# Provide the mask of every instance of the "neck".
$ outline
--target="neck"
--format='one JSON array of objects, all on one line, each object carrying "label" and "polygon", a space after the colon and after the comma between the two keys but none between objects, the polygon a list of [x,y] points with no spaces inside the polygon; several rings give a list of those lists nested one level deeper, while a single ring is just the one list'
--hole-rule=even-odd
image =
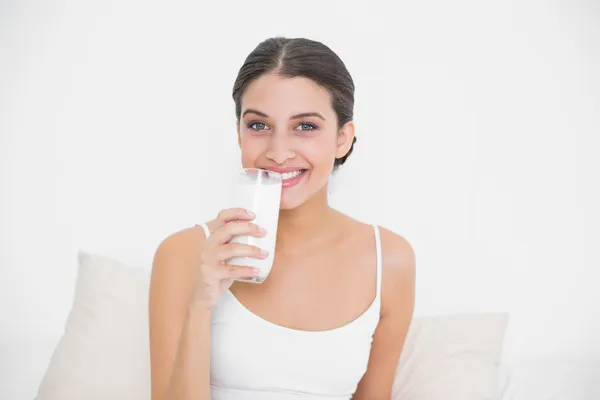
[{"label": "neck", "polygon": [[291,247],[304,247],[312,243],[315,239],[315,232],[324,233],[328,226],[332,226],[329,222],[335,211],[328,206],[327,189],[325,188],[300,206],[290,210],[280,210],[277,235],[277,247],[287,249]]}]

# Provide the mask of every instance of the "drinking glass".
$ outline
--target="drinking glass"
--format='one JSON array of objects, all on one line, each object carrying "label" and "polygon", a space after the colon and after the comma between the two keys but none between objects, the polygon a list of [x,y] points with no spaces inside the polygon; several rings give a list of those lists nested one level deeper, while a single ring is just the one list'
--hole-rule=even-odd
[{"label": "drinking glass", "polygon": [[266,279],[270,272],[273,264],[275,249],[283,178],[281,174],[267,170],[255,168],[243,168],[235,177],[231,194],[232,207],[240,207],[253,212],[256,216],[252,222],[266,230],[266,236],[258,238],[253,236],[243,235],[233,237],[230,242],[235,243],[241,243],[255,246],[268,252],[268,257],[264,259],[259,259],[251,257],[235,257],[228,260],[226,264],[255,267],[260,269],[260,274],[249,279],[241,278],[236,280],[247,282],[262,283]]}]

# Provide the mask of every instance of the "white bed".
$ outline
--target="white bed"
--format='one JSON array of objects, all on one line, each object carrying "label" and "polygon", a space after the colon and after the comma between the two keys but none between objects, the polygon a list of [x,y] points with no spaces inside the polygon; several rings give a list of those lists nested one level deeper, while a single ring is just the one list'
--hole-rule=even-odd
[{"label": "white bed", "polygon": [[[66,325],[66,332],[31,332],[25,335],[9,335],[3,332],[0,350],[0,399],[15,400],[91,400],[98,399],[125,400],[149,398],[146,296],[148,277],[147,269],[132,267],[114,260],[80,252],[80,264],[73,307]],[[544,354],[504,359],[503,353],[506,328],[510,323],[510,315],[499,313],[451,314],[415,318],[399,365],[393,400],[600,400],[600,359],[566,354]]]},{"label": "white bed", "polygon": [[[499,373],[501,400],[600,400],[600,361],[564,356],[542,356],[538,358],[516,361],[511,365],[501,364]],[[35,398],[39,385],[48,366],[51,357],[61,335],[48,333],[37,337],[3,338],[0,350],[0,373],[2,377],[0,381],[0,399],[13,400],[31,400]]]}]

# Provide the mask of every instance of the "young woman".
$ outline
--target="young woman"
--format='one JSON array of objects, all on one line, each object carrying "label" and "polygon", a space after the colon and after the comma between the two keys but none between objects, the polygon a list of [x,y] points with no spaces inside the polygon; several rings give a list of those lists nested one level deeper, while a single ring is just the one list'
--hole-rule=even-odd
[{"label": "young woman", "polygon": [[173,234],[162,242],[156,251],[150,289],[150,325],[152,400],[159,400],[337,399],[374,400],[390,399],[396,368],[413,312],[415,277],[415,258],[412,248],[404,238],[386,229],[362,223],[329,207],[327,195],[328,181],[332,172],[346,161],[354,146],[355,132],[353,123],[354,83],[343,62],[324,44],[306,39],[277,38],[265,40],[249,55],[240,70],[233,89],[237,121],[237,131],[243,167],[270,169],[285,174],[273,267],[266,281],[260,284],[239,282],[232,279],[256,275],[251,267],[225,265],[224,261],[236,256],[265,257],[260,249],[248,245],[228,243],[232,236],[246,234],[259,236],[265,233],[253,221],[253,215],[242,209],[224,209],[212,221]]}]

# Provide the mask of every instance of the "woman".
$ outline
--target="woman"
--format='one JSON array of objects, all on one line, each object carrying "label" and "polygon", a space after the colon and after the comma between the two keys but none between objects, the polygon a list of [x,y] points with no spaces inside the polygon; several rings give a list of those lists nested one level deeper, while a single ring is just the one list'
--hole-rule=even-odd
[{"label": "woman", "polygon": [[224,261],[235,256],[264,257],[260,249],[247,245],[227,243],[235,235],[263,235],[261,228],[252,223],[253,215],[241,209],[224,209],[211,222],[175,233],[164,240],[156,251],[150,288],[150,323],[152,399],[202,399],[225,400],[268,399],[346,399],[369,400],[390,399],[397,364],[413,312],[415,273],[414,255],[408,241],[391,231],[359,222],[328,206],[327,187],[331,173],[345,162],[352,151],[355,139],[353,119],[354,83],[343,62],[325,44],[305,39],[272,38],[263,42],[250,54],[241,68],[233,89],[236,110],[238,141],[241,151],[243,167],[269,169],[286,173],[287,184],[282,193],[274,265],[266,281],[260,284],[244,283],[232,279],[256,275],[256,271],[249,267],[224,265]]}]

